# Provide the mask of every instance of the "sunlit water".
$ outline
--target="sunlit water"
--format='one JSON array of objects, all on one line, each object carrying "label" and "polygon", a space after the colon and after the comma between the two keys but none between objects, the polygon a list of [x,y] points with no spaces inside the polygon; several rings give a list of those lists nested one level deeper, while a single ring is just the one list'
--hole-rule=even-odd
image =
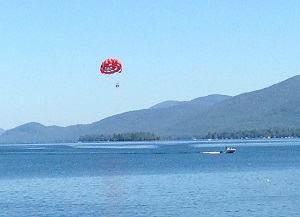
[{"label": "sunlit water", "polygon": [[[4,145],[0,146],[0,216],[300,216],[300,140],[289,140],[224,141],[212,142],[164,142],[130,143],[74,144],[60,144]],[[235,154],[202,154],[199,152],[216,151],[222,151],[226,146],[232,146],[238,149]]]}]

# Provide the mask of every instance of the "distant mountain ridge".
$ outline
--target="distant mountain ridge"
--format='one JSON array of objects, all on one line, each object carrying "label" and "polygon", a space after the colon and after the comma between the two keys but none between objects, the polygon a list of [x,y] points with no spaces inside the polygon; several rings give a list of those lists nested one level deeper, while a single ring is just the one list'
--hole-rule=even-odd
[{"label": "distant mountain ridge", "polygon": [[4,129],[0,128],[0,136],[6,131]]},{"label": "distant mountain ridge", "polygon": [[155,105],[151,107],[150,108],[150,109],[154,109],[167,108],[180,105],[181,104],[191,104],[208,105],[212,105],[232,97],[232,96],[223,95],[219,94],[212,94],[207,96],[201,97],[199,97],[190,101],[179,101],[169,100]]},{"label": "distant mountain ridge", "polygon": [[171,139],[199,137],[205,135],[210,132],[215,132],[232,131],[252,129],[267,129],[275,127],[284,128],[299,128],[300,124],[300,76],[298,75],[291,78],[263,89],[241,94],[233,97],[221,95],[212,95],[185,102],[174,101],[160,103],[148,109],[127,112],[109,117],[93,123],[84,125],[77,125],[65,127],[51,126],[47,127],[37,123],[29,123],[4,132],[0,137],[0,143],[39,143],[62,142],[77,142],[80,136],[94,134],[105,134],[124,133],[145,132],[152,133],[163,138]]}]

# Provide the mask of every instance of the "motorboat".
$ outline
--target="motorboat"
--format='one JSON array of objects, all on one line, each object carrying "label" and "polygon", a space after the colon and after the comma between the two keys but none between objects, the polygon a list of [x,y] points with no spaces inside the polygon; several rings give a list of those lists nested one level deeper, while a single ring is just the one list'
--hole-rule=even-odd
[{"label": "motorboat", "polygon": [[236,149],[237,148],[227,147],[226,146],[225,153],[235,153]]}]

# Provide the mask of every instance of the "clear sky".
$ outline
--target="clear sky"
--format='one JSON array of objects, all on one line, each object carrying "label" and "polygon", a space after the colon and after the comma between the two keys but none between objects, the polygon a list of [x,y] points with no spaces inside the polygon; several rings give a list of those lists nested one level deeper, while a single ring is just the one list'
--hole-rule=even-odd
[{"label": "clear sky", "polygon": [[[47,126],[55,125],[62,126],[91,123],[112,115],[133,110],[144,109],[166,100],[188,100],[211,94],[223,94],[232,96],[264,88],[289,78],[300,73],[300,0],[118,0],[0,0],[0,128],[10,129],[29,122],[38,122]],[[123,63],[123,72],[117,75],[107,76],[100,74],[99,69],[101,62],[110,57],[118,58]],[[120,89],[115,88],[116,81],[120,83]]]}]

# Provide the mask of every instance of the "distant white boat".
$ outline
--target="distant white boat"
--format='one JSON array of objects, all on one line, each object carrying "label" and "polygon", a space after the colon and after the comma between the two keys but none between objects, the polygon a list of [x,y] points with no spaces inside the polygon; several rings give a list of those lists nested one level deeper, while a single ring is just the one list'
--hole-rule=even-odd
[{"label": "distant white boat", "polygon": [[235,153],[236,149],[231,147],[226,147],[225,152],[226,153]]}]

